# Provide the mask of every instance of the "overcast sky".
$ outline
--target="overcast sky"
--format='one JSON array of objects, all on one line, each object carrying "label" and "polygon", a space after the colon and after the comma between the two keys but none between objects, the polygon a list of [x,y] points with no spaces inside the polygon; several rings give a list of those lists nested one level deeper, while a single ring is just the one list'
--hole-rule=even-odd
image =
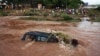
[{"label": "overcast sky", "polygon": [[88,2],[88,4],[100,4],[100,0],[83,0],[81,1]]}]

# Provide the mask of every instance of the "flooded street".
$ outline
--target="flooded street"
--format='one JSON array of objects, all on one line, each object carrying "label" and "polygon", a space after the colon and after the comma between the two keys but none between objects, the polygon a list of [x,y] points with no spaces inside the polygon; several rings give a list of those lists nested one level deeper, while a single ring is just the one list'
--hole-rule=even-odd
[{"label": "flooded street", "polygon": [[[91,25],[91,22],[87,21],[83,21],[78,23],[77,27],[74,26],[74,23],[61,22],[45,21],[32,21],[12,19],[9,18],[11,17],[3,18],[4,17],[0,18],[0,56],[13,56],[11,55],[16,56],[100,56],[100,49],[99,51],[100,45],[100,23],[98,22],[93,22]],[[73,38],[77,39],[79,42],[79,43],[78,47],[74,48],[72,46],[68,45],[65,46],[61,44],[57,43],[52,43],[36,42],[25,42],[21,41],[21,39],[24,33],[25,33],[29,31],[41,31],[46,32],[50,31],[48,29],[56,30],[57,31],[62,32],[69,35]],[[11,20],[6,20],[8,18]],[[12,18],[14,18],[13,16]]]},{"label": "flooded street", "polygon": [[[100,45],[100,22],[95,22],[91,23],[90,21],[83,21],[79,23],[76,29],[70,31],[72,31],[70,34],[74,35],[72,36],[79,39],[85,43],[85,44],[89,44],[85,47],[87,55],[88,56],[100,56],[100,49],[99,51]],[[73,32],[74,34],[72,34]],[[75,30],[75,33],[74,32]]]}]

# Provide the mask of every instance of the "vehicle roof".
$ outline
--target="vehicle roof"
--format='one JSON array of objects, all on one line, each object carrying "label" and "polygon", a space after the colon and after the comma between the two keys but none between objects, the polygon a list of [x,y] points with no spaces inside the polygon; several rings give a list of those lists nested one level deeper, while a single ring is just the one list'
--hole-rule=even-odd
[{"label": "vehicle roof", "polygon": [[53,35],[55,34],[43,32],[37,31],[31,31],[27,33],[29,34],[42,37],[49,37],[51,35],[53,37],[57,37]]}]

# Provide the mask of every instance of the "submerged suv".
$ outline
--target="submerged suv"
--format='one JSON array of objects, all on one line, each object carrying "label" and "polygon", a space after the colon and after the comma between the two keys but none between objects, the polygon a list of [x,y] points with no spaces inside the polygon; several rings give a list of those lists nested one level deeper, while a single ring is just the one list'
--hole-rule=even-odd
[{"label": "submerged suv", "polygon": [[58,42],[58,40],[54,34],[50,33],[43,32],[35,31],[29,31],[31,32],[27,32],[23,35],[22,40],[24,41],[29,39],[32,40],[45,42]]}]

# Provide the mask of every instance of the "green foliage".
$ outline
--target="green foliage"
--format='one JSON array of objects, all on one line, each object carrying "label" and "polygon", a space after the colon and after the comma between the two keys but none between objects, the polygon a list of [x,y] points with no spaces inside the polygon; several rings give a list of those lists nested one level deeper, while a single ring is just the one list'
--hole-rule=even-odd
[{"label": "green foliage", "polygon": [[63,20],[68,21],[73,20],[73,18],[69,16],[66,15],[62,17],[65,19]]},{"label": "green foliage", "polygon": [[40,15],[40,11],[32,9],[30,9],[30,10],[25,12],[24,15],[27,16],[39,15]]},{"label": "green foliage", "polygon": [[55,17],[60,17],[60,14],[56,13],[52,16]]},{"label": "green foliage", "polygon": [[94,17],[94,15],[99,15],[100,13],[100,11],[99,11],[95,9],[90,9],[89,11],[88,9],[88,14],[91,18],[91,16]]},{"label": "green foliage", "polygon": [[78,8],[80,3],[81,4],[84,3],[80,0],[8,0],[8,3],[19,4],[32,4],[30,5],[35,4],[36,4],[40,3],[47,7],[56,7],[54,6],[59,7],[57,6],[61,7],[63,5],[66,9],[66,7],[73,8]]},{"label": "green foliage", "polygon": [[31,16],[35,14],[32,12],[25,12],[24,15],[27,16]]},{"label": "green foliage", "polygon": [[72,38],[68,35],[62,34],[64,33],[56,33],[56,35],[60,38],[58,39],[62,40],[67,44],[69,44],[71,39]]},{"label": "green foliage", "polygon": [[61,33],[57,33],[55,34],[61,38],[71,38],[69,36],[64,34],[60,32]]},{"label": "green foliage", "polygon": [[100,22],[100,18],[95,18],[94,21],[96,22]]},{"label": "green foliage", "polygon": [[73,18],[69,16],[65,13],[62,13],[61,18],[62,16],[64,21],[69,21],[73,20]]},{"label": "green foliage", "polygon": [[9,4],[10,3],[21,4],[27,3],[26,4],[31,2],[31,0],[7,0]]},{"label": "green foliage", "polygon": [[44,13],[43,16],[46,17],[50,14],[47,13]]},{"label": "green foliage", "polygon": [[96,10],[100,11],[100,5]]},{"label": "green foliage", "polygon": [[52,1],[50,0],[43,0],[43,2],[45,5],[50,4],[52,4]]},{"label": "green foliage", "polygon": [[84,3],[80,0],[68,0],[68,4],[67,4],[69,8],[77,8],[81,5],[79,4],[83,4]]},{"label": "green foliage", "polygon": [[58,3],[58,0],[43,0],[43,3],[41,3],[45,5],[45,6],[50,8],[54,6]]},{"label": "green foliage", "polygon": [[56,7],[54,6],[58,7],[62,7],[62,6],[66,8],[66,7],[73,8],[78,8],[80,4],[83,4],[83,1],[79,0],[37,0],[34,2],[41,3],[47,7]]},{"label": "green foliage", "polygon": [[8,16],[9,12],[1,10],[0,11],[0,16]]}]

